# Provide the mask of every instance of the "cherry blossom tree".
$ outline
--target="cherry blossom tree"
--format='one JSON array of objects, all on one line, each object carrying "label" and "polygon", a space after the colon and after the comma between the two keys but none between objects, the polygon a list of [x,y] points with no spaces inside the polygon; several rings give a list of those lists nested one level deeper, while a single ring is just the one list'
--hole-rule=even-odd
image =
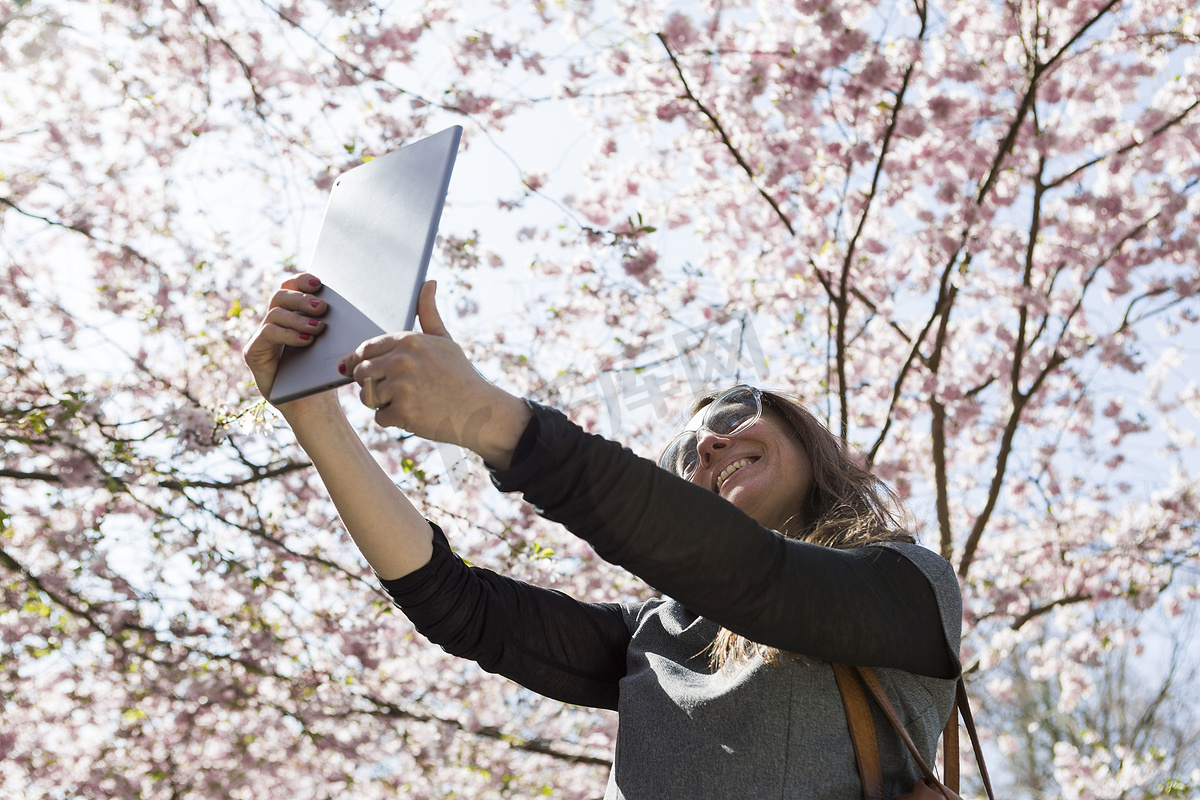
[{"label": "cherry blossom tree", "polygon": [[[487,184],[485,207],[452,188],[436,269],[458,312],[459,337],[485,373],[512,390],[563,408],[579,423],[653,457],[692,388],[746,379],[803,396],[911,503],[927,544],[952,560],[964,584],[967,678],[1015,782],[1048,797],[1198,796],[1200,775],[1161,753],[1163,738],[1089,732],[1123,657],[1143,647],[1142,619],[1187,620],[1197,600],[1200,394],[1194,370],[1200,283],[1200,18],[1187,0],[703,2],[374,3],[369,0],[0,0],[0,304],[3,462],[0,467],[1,790],[22,797],[600,797],[607,776],[616,717],[543,700],[444,654],[412,631],[347,542],[315,474],[249,381],[238,355],[273,284],[303,264],[325,193],[338,172],[452,123],[465,125],[464,154],[495,152],[510,171]],[[377,429],[344,398],[381,461],[469,561],[597,601],[644,596],[648,589],[490,485],[481,466],[416,438]],[[1027,700],[1031,680],[1058,718],[1084,721],[1047,745],[1030,774],[1020,716],[1001,712]],[[588,151],[576,164],[554,149],[568,133]]]},{"label": "cherry blossom tree", "polygon": [[[1064,693],[1073,690],[1057,681],[1033,678],[1030,672],[1041,667],[1015,650],[1006,673],[1006,703],[993,705],[990,717],[1004,732],[998,743],[1007,757],[1006,764],[1026,797],[1052,795],[1065,770],[1075,769],[1081,751],[1089,761],[1089,790],[1114,795],[1145,796],[1148,774],[1162,775],[1154,789],[1160,797],[1187,796],[1195,779],[1188,774],[1200,760],[1200,730],[1193,688],[1197,677],[1197,655],[1193,646],[1195,616],[1184,625],[1173,619],[1166,631],[1152,610],[1138,611],[1126,606],[1110,609],[1111,619],[1122,616],[1126,625],[1141,630],[1141,637],[1158,640],[1150,649],[1115,648],[1104,660],[1084,668],[1095,687],[1095,702],[1062,702]],[[1043,629],[1039,640],[1030,645],[1045,648],[1049,632]],[[1045,767],[1055,763],[1055,773]]]}]

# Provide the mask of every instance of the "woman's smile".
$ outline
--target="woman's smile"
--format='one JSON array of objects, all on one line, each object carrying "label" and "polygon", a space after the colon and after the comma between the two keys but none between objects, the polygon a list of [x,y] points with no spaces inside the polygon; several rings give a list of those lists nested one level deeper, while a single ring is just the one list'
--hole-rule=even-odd
[{"label": "woman's smile", "polygon": [[727,465],[716,478],[715,491],[719,494],[724,485],[736,472],[752,463],[758,459],[745,458],[741,458]]}]

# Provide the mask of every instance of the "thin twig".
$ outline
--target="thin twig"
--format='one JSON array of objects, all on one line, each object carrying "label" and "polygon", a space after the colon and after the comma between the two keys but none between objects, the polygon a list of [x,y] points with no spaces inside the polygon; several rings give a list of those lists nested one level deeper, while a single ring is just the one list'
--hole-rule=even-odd
[{"label": "thin twig", "polygon": [[680,63],[661,32],[657,36],[667,53],[683,86],[686,98],[693,102],[711,123],[728,150],[747,175],[751,184],[772,208],[790,235],[795,236],[795,231],[791,223],[776,201],[757,182],[754,172],[731,141],[717,117],[693,92],[687,81]]}]

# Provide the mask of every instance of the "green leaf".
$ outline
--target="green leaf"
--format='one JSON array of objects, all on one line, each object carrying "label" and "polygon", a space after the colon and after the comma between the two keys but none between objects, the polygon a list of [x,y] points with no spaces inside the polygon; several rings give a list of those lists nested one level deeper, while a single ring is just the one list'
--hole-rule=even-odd
[{"label": "green leaf", "polygon": [[19,422],[19,427],[32,429],[35,434],[44,434],[48,429],[47,418],[45,413],[40,410],[32,410],[25,415]]},{"label": "green leaf", "polygon": [[46,618],[50,616],[52,612],[51,607],[45,603],[39,598],[35,596],[29,598],[23,606],[22,609],[23,612],[35,614],[40,617]]}]

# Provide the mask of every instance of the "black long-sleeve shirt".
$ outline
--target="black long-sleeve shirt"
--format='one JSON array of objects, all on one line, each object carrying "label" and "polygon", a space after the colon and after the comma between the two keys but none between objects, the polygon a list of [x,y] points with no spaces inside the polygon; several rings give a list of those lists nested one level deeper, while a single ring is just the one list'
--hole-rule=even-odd
[{"label": "black long-sleeve shirt", "polygon": [[[821,661],[885,667],[938,678],[958,675],[957,638],[948,643],[946,620],[927,573],[895,546],[869,546],[853,550],[837,550],[788,539],[762,526],[717,494],[670,474],[616,444],[584,432],[554,410],[531,403],[534,414],[508,470],[493,472],[493,482],[503,491],[520,490],[545,518],[560,522],[589,543],[602,557],[631,571],[692,612],[757,642]],[[567,596],[465,565],[453,553],[437,526],[432,561],[409,576],[382,583],[419,630],[450,653],[477,661],[486,670],[502,674],[543,695],[579,705],[617,709],[619,681],[627,674],[631,606],[581,603]]]}]

